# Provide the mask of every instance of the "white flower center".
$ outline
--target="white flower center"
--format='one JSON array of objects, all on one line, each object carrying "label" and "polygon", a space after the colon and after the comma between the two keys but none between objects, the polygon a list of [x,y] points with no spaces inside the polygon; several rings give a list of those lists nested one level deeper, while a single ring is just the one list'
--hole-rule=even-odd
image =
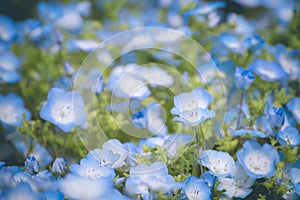
[{"label": "white flower center", "polygon": [[228,164],[228,163],[220,159],[216,159],[218,160],[213,160],[209,162],[210,167],[211,168],[209,169],[215,173],[220,174],[225,174],[229,173]]},{"label": "white flower center", "polygon": [[267,156],[254,151],[246,155],[244,161],[246,165],[249,170],[256,174],[267,174],[271,169],[272,168],[270,159]]},{"label": "white flower center", "polygon": [[53,108],[51,111],[51,113],[54,119],[59,122],[63,123],[67,123],[66,124],[71,122],[74,121],[73,109],[72,105],[63,103],[57,103]]},{"label": "white flower center", "polygon": [[1,121],[11,124],[12,124],[18,121],[19,119],[20,121],[20,117],[17,115],[16,115],[14,107],[10,105],[6,105],[8,106],[0,106],[0,111],[1,109],[0,116]]},{"label": "white flower center", "polygon": [[96,179],[100,177],[101,177],[101,175],[98,170],[97,170],[93,168],[90,168],[86,170],[86,177],[94,179]]}]

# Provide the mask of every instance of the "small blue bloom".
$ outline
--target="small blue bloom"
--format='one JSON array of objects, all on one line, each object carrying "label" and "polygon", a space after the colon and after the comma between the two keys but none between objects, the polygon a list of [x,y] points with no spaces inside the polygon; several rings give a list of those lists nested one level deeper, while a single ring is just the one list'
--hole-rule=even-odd
[{"label": "small blue bloom", "polygon": [[283,108],[277,108],[272,106],[272,102],[270,101],[268,101],[265,108],[265,114],[268,121],[273,127],[277,129],[281,127],[284,123],[285,119],[285,113]]},{"label": "small blue bloom", "polygon": [[67,43],[67,51],[70,52],[76,52],[80,50],[87,52],[89,52],[96,48],[98,45],[99,44],[95,41],[93,40],[89,40],[73,39],[69,39]]},{"label": "small blue bloom", "polygon": [[223,152],[212,150],[203,150],[199,153],[201,153],[201,157],[202,165],[206,167],[211,171],[209,172],[215,176],[222,177],[233,177],[236,171],[236,168],[234,160],[227,152]]},{"label": "small blue bloom", "polygon": [[65,91],[69,91],[72,87],[72,82],[70,78],[65,76],[60,76],[60,78],[59,76],[55,82],[54,81],[53,87],[54,87],[65,90]]},{"label": "small blue bloom", "polygon": [[112,180],[115,176],[116,175],[114,169],[111,168],[106,166],[100,166],[100,165],[96,160],[92,159],[82,158],[80,161],[80,165],[78,164],[74,164],[69,167],[69,170],[74,174],[78,176],[93,179],[97,179],[101,177],[104,177],[109,178]]},{"label": "small blue bloom", "polygon": [[106,166],[114,168],[115,166],[115,164],[120,157],[120,154],[116,153],[113,153],[113,151],[104,149],[94,149],[96,150],[89,151],[88,155],[87,153],[87,158],[89,159],[93,159],[97,161],[98,162],[100,166]]},{"label": "small blue bloom", "polygon": [[294,185],[295,189],[295,191],[299,196],[300,194],[300,169],[298,168],[292,168],[290,171],[290,176],[291,180]]},{"label": "small blue bloom", "polygon": [[64,159],[65,158],[61,158],[60,157],[56,158],[52,166],[52,171],[60,174],[61,173],[65,171],[66,169],[66,163]]},{"label": "small blue bloom", "polygon": [[254,137],[265,138],[269,136],[264,133],[260,131],[255,130],[243,129],[238,129],[240,130],[232,131],[232,134],[235,136],[246,136],[246,132],[247,133],[252,137]]},{"label": "small blue bloom", "polygon": [[239,162],[244,169],[251,178],[268,178],[272,177],[276,168],[276,164],[279,158],[278,152],[271,145],[267,144],[261,145],[255,140],[248,140],[243,144],[243,148],[237,152],[237,157]]},{"label": "small blue bloom", "polygon": [[12,20],[8,16],[0,15],[0,40],[7,42],[11,42],[17,39],[18,35],[18,33],[17,28]]},{"label": "small blue bloom", "polygon": [[252,35],[245,37],[243,41],[243,45],[244,47],[253,51],[256,51],[262,48],[265,42],[263,38],[262,38],[258,35],[254,34],[250,34]]},{"label": "small blue bloom", "polygon": [[249,69],[252,69],[262,80],[270,82],[278,81],[284,79],[288,77],[288,75],[277,62],[273,61],[267,61],[260,59],[255,59],[252,64],[249,65]]},{"label": "small blue bloom", "polygon": [[146,82],[150,84],[151,88],[152,87],[162,86],[167,87],[172,85],[174,81],[173,77],[170,75],[164,70],[156,66],[154,66],[147,68],[139,67],[137,71],[137,76],[138,76]]},{"label": "small blue bloom", "polygon": [[28,173],[33,174],[37,174],[39,170],[39,163],[35,157],[33,156],[27,156],[25,163],[25,168]]},{"label": "small blue bloom", "polygon": [[203,2],[203,5],[200,5],[193,9],[188,11],[184,14],[185,16],[200,15],[205,15],[210,13],[220,8],[222,8],[226,6],[226,2],[216,1],[218,2],[207,2],[204,4]]},{"label": "small blue bloom", "polygon": [[251,85],[253,82],[255,78],[253,70],[246,70],[241,67],[237,67],[234,75],[235,81],[236,86],[242,90],[248,89]]},{"label": "small blue bloom", "polygon": [[253,23],[249,20],[244,17],[244,16],[236,14],[237,13],[231,13],[227,16],[227,20],[229,24],[234,26],[235,27],[233,31],[234,31],[234,33],[243,35],[244,34],[254,33],[255,31],[255,27],[256,27],[254,23]]},{"label": "small blue bloom", "polygon": [[215,112],[211,110],[208,109],[208,107],[213,100],[213,98],[210,93],[206,90],[202,88],[196,88],[198,89],[194,89],[191,93],[186,93],[178,94],[180,95],[174,97],[174,103],[175,107],[171,109],[171,113],[175,115],[179,115],[179,117],[176,117],[172,120],[182,122],[183,124],[192,126],[196,126],[200,124],[207,119],[215,117]]},{"label": "small blue bloom", "polygon": [[212,199],[211,194],[212,196],[211,189],[204,180],[200,179],[195,178],[197,177],[191,176],[187,178],[184,184],[182,189],[188,199],[193,200],[199,199],[204,200],[210,200]]},{"label": "small blue bloom", "polygon": [[284,130],[277,133],[277,139],[281,145],[290,145],[294,147],[296,147],[300,142],[300,135],[297,129],[293,127],[289,126],[284,129]]},{"label": "small blue bloom", "polygon": [[1,109],[0,116],[0,121],[3,125],[20,126],[22,126],[21,125],[25,114],[25,119],[26,121],[30,120],[31,116],[31,113],[25,108],[24,107],[24,102],[22,98],[15,94],[11,93],[6,96],[2,96],[0,93],[0,111]]},{"label": "small blue bloom", "polygon": [[287,105],[288,109],[292,112],[293,116],[296,120],[299,125],[300,123],[300,98],[298,97],[294,97],[296,98],[291,98],[288,104]]},{"label": "small blue bloom", "polygon": [[87,118],[87,114],[84,109],[84,101],[80,93],[72,91],[73,92],[65,92],[64,90],[56,88],[52,88],[49,92],[47,102],[43,106],[40,112],[41,118],[50,122],[56,125],[60,128],[65,132],[69,132],[76,126],[82,125],[86,122]]},{"label": "small blue bloom", "polygon": [[36,46],[43,49],[47,49],[51,47],[54,43],[53,38],[52,40],[52,35],[54,31],[54,27],[50,24],[41,24],[41,25],[37,27],[32,31],[29,34],[29,38],[33,43]]},{"label": "small blue bloom", "polygon": [[22,62],[21,59],[14,55],[14,54],[10,52],[6,52],[2,54],[0,54],[0,83],[10,83],[12,84],[17,82],[21,80],[21,76],[18,71],[17,71],[20,66]]},{"label": "small blue bloom", "polygon": [[22,199],[39,200],[41,199],[41,197],[38,192],[34,191],[28,183],[20,182],[22,183],[17,184],[16,186],[9,189],[5,190],[1,193],[1,199],[10,200]]}]

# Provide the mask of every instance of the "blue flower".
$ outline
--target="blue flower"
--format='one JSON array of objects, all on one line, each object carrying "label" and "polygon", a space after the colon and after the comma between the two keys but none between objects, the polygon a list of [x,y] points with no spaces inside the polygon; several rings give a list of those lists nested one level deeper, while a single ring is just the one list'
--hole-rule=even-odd
[{"label": "blue flower", "polygon": [[201,153],[201,157],[202,165],[208,168],[211,174],[215,175],[213,176],[224,177],[233,177],[236,171],[236,168],[234,160],[227,152],[224,152],[212,150],[202,150]]},{"label": "blue flower", "polygon": [[215,117],[215,112],[208,109],[208,107],[213,100],[213,97],[207,91],[207,90],[200,88],[196,88],[198,89],[194,89],[191,93],[186,93],[178,94],[180,95],[174,97],[174,103],[175,107],[171,109],[171,113],[175,115],[179,115],[179,117],[176,117],[172,120],[181,122],[186,125],[196,126],[200,124],[207,119]]},{"label": "blue flower", "polygon": [[21,76],[18,71],[17,71],[21,64],[22,63],[21,59],[16,56],[13,53],[9,52],[4,52],[6,53],[0,54],[0,83],[15,83],[21,80]]},{"label": "blue flower", "polygon": [[187,178],[183,186],[182,190],[185,194],[189,200],[195,200],[199,199],[204,200],[210,200],[212,199],[211,194],[212,196],[211,189],[204,180],[200,179],[195,178],[197,177],[191,176]]},{"label": "blue flower", "polygon": [[214,11],[220,8],[222,8],[226,6],[226,2],[216,1],[218,2],[206,2],[205,4],[197,6],[197,7],[193,9],[188,11],[184,14],[185,16],[200,15],[205,15]]},{"label": "blue flower", "polygon": [[56,88],[52,88],[49,92],[47,102],[43,106],[40,112],[41,118],[50,122],[56,125],[60,128],[65,132],[69,132],[76,126],[82,125],[86,122],[87,118],[87,114],[84,109],[84,101],[80,93],[72,91],[73,92],[65,92],[64,90]]},{"label": "blue flower", "polygon": [[236,86],[242,90],[248,89],[251,85],[253,82],[255,78],[253,70],[246,70],[240,67],[237,67],[234,75],[235,81]]},{"label": "blue flower", "polygon": [[95,41],[93,40],[89,40],[73,39],[69,39],[67,43],[67,51],[70,52],[75,52],[81,50],[87,52],[89,52],[96,48],[98,45],[99,44]]},{"label": "blue flower", "polygon": [[290,145],[294,147],[296,147],[300,142],[300,135],[297,129],[291,126],[289,126],[284,129],[284,130],[277,133],[277,139],[281,145]]},{"label": "blue flower", "polygon": [[293,116],[296,120],[299,125],[300,123],[300,98],[298,97],[294,98],[291,98],[288,104],[287,105],[288,109],[292,112]]},{"label": "blue flower", "polygon": [[74,72],[75,71],[71,64],[68,62],[64,62],[64,73],[68,75],[72,75]]},{"label": "blue flower", "polygon": [[156,162],[149,166],[144,164],[138,165],[130,169],[130,175],[127,179],[125,185],[125,189],[128,194],[133,197],[140,194],[143,199],[151,199],[155,196],[157,192],[161,191],[161,192],[165,193],[173,189],[180,189],[181,184],[176,182],[172,176],[168,174],[168,170],[167,165],[161,162]]},{"label": "blue flower", "polygon": [[28,173],[33,174],[37,174],[39,170],[39,163],[35,157],[33,156],[27,156],[25,163],[25,168]]},{"label": "blue flower", "polygon": [[250,136],[253,137],[265,138],[269,136],[264,133],[260,131],[254,130],[244,129],[240,129],[238,130],[232,131],[232,134],[235,136],[246,136],[246,133],[249,133]]},{"label": "blue flower", "polygon": [[244,169],[251,178],[267,178],[272,177],[276,168],[276,164],[279,158],[278,152],[271,145],[267,144],[262,145],[262,146],[255,140],[248,140],[243,144],[243,148],[237,152],[237,157],[239,162]]},{"label": "blue flower", "polygon": [[100,164],[95,160],[94,159],[82,158],[80,161],[80,165],[78,164],[74,164],[69,167],[69,170],[74,174],[78,176],[93,179],[97,179],[101,177],[104,177],[109,178],[112,180],[115,176],[115,172],[112,168],[105,166],[100,166]]},{"label": "blue flower", "polygon": [[0,111],[1,109],[0,116],[0,121],[3,125],[20,126],[21,126],[24,116],[25,114],[25,120],[29,121],[31,117],[31,113],[25,108],[24,107],[24,102],[22,98],[15,94],[11,93],[6,96],[2,96],[0,93]]},{"label": "blue flower", "polygon": [[89,159],[93,159],[97,161],[98,162],[100,166],[105,166],[112,167],[112,168],[116,167],[115,164],[120,157],[120,154],[116,153],[113,153],[113,151],[104,149],[94,149],[96,150],[89,151],[88,155],[87,153],[87,158]]},{"label": "blue flower", "polygon": [[299,196],[300,194],[300,169],[298,168],[292,168],[290,171],[290,176],[291,180],[294,185],[295,189],[295,191]]},{"label": "blue flower", "polygon": [[156,66],[153,66],[148,68],[140,67],[138,68],[137,72],[137,76],[138,76],[146,82],[150,84],[151,88],[152,87],[162,86],[167,87],[172,85],[174,81],[173,77],[170,75],[164,70]]},{"label": "blue flower", "polygon": [[277,129],[281,127],[284,123],[285,119],[285,113],[283,108],[277,108],[272,106],[272,102],[270,101],[268,101],[265,108],[265,114],[268,121],[273,127]]},{"label": "blue flower", "polygon": [[133,124],[140,128],[148,128],[150,132],[156,135],[159,135],[166,134],[168,129],[163,120],[160,116],[161,114],[161,108],[160,104],[153,102],[152,102],[146,107],[144,107],[139,111],[135,113],[133,113],[132,118],[132,120]]},{"label": "blue flower", "polygon": [[288,77],[288,75],[277,62],[273,61],[267,61],[260,59],[255,59],[252,64],[249,65],[249,69],[252,69],[262,80],[270,82],[278,81],[284,79]]},{"label": "blue flower", "polygon": [[232,199],[233,197],[238,198],[244,198],[249,195],[252,191],[252,188],[251,188],[255,182],[255,179],[250,178],[247,174],[243,169],[241,165],[237,162],[236,164],[237,170],[234,176],[234,178],[226,178],[222,177],[218,179],[220,182],[220,183],[217,188],[219,190],[226,190],[225,194],[228,198]]},{"label": "blue flower", "polygon": [[27,183],[24,183],[22,182],[18,184],[15,187],[5,190],[1,193],[1,199],[9,200],[20,199],[24,199],[37,200],[41,199],[41,197],[36,191],[32,190],[31,186]]},{"label": "blue flower", "polygon": [[58,158],[60,157],[56,158],[52,166],[52,171],[60,174],[61,173],[65,171],[66,169],[66,163],[64,159],[65,158]]},{"label": "blue flower", "polygon": [[254,34],[250,34],[252,35],[245,37],[243,41],[243,45],[244,47],[253,51],[256,51],[262,48],[265,42],[263,38],[262,38],[258,35]]},{"label": "blue flower", "polygon": [[18,35],[17,27],[16,27],[14,23],[8,16],[0,15],[0,40],[7,42],[11,42],[17,39]]}]

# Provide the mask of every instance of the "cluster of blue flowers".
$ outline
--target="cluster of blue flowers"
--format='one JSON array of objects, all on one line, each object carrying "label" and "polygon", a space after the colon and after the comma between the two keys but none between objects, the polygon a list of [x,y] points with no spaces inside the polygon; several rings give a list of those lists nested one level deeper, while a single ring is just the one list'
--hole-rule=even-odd
[{"label": "cluster of blue flowers", "polygon": [[[0,15],[0,161],[0,199],[119,199],[141,199],[145,200],[160,199],[217,199],[221,198],[262,199],[299,199],[300,192],[300,37],[292,31],[300,25],[300,4],[293,0],[278,1],[236,0],[230,3],[221,1],[212,2],[189,0],[185,1],[165,0],[139,2],[134,0],[116,2],[95,0],[78,2],[54,3],[39,2],[36,7],[37,17],[16,23],[8,16]],[[212,92],[214,75],[207,74],[202,81],[202,68],[216,67],[208,65],[196,66],[196,71],[190,70],[187,63],[176,56],[156,49],[154,55],[132,52],[113,62],[105,73],[94,66],[82,77],[79,66],[87,54],[109,37],[124,30],[142,27],[172,28],[202,44],[218,69],[218,74],[224,81],[224,88],[216,88]],[[82,147],[75,130],[86,131],[92,128],[89,120],[96,114],[100,122],[104,124],[109,136],[100,146]],[[110,112],[117,113],[129,113],[129,123],[137,130],[143,130],[148,136],[135,138],[127,136],[109,116]],[[193,89],[171,95],[164,90],[178,83]],[[94,113],[89,106],[84,92],[93,92],[95,99]],[[169,65],[182,75],[180,79],[161,65],[155,65],[153,61]],[[250,10],[250,19],[233,11],[235,7]],[[108,53],[98,56],[111,62],[112,56]],[[225,104],[220,98],[223,89],[227,95]],[[138,38],[127,43],[132,45],[136,42],[148,42]],[[84,79],[78,88],[74,87],[80,77]],[[183,45],[177,45],[185,51],[194,51]],[[119,101],[108,101],[111,96]],[[251,16],[252,10],[259,17]],[[148,58],[150,65],[143,65]],[[115,115],[123,121],[122,115]],[[160,40],[168,40],[167,35]],[[224,117],[220,112],[226,112]]]}]

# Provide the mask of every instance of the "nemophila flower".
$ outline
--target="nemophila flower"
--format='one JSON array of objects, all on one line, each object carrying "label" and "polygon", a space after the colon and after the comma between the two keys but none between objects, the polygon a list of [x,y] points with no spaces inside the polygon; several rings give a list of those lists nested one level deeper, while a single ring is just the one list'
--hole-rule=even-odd
[{"label": "nemophila flower", "polygon": [[295,191],[299,196],[300,194],[300,169],[298,168],[292,168],[290,171],[290,176],[291,180],[294,185],[295,189]]},{"label": "nemophila flower", "polygon": [[200,5],[193,9],[186,12],[185,14],[186,16],[197,15],[205,15],[220,8],[222,8],[226,6],[226,3],[224,2],[207,2]]},{"label": "nemophila flower", "polygon": [[75,39],[69,39],[67,43],[67,51],[70,52],[75,52],[81,50],[87,52],[89,52],[96,48],[98,46],[98,42],[97,42],[93,40],[89,40]]},{"label": "nemophila flower", "polygon": [[148,128],[150,132],[156,135],[159,135],[166,134],[168,129],[163,120],[160,116],[161,114],[161,108],[160,104],[153,102],[146,107],[143,107],[142,109],[137,112],[132,114],[132,121],[137,127],[142,128]]},{"label": "nemophila flower", "polygon": [[217,38],[220,43],[225,47],[231,51],[234,52],[238,53],[242,53],[243,51],[242,47],[242,43],[240,42],[238,37],[236,35],[227,33],[221,33]]},{"label": "nemophila flower", "polygon": [[277,139],[281,145],[290,145],[295,147],[296,146],[300,143],[300,135],[298,131],[295,127],[289,126],[284,129],[284,130],[277,133]]},{"label": "nemophila flower", "polygon": [[64,200],[64,195],[61,193],[57,191],[53,190],[48,190],[46,191],[41,194],[43,199],[52,200]]},{"label": "nemophila flower", "polygon": [[44,49],[48,49],[54,44],[54,40],[52,39],[52,35],[54,31],[54,27],[50,24],[41,24],[41,25],[37,27],[32,31],[30,32],[29,37],[29,38],[35,46]]},{"label": "nemophila flower", "polygon": [[245,34],[254,33],[255,31],[255,27],[256,27],[253,21],[251,21],[245,18],[244,16],[236,14],[237,13],[231,13],[227,16],[227,20],[229,24],[234,26],[234,33],[239,34]]},{"label": "nemophila flower", "polygon": [[72,75],[74,72],[75,71],[72,65],[68,62],[64,62],[64,73],[67,75]]},{"label": "nemophila flower", "polygon": [[156,162],[149,166],[144,164],[138,165],[130,169],[130,175],[127,179],[125,185],[125,189],[128,194],[133,197],[140,194],[143,199],[154,199],[155,193],[160,192],[166,193],[173,189],[179,189],[181,184],[176,182],[172,176],[168,174],[168,170],[167,165],[161,162]]},{"label": "nemophila flower", "polygon": [[247,36],[243,39],[243,44],[244,48],[251,49],[249,50],[256,52],[254,51],[260,50],[263,46],[265,42],[263,38],[260,36],[256,34],[252,34]]},{"label": "nemophila flower", "polygon": [[226,190],[225,194],[228,198],[232,199],[233,197],[238,198],[244,198],[248,196],[252,191],[252,188],[251,188],[255,182],[255,179],[249,177],[245,171],[244,171],[242,166],[237,162],[236,163],[237,170],[234,176],[234,178],[224,178],[222,177],[218,179],[220,182],[220,183],[217,188],[219,190]]},{"label": "nemophila flower", "polygon": [[299,125],[300,123],[300,98],[298,97],[294,97],[296,98],[291,98],[287,105],[288,109],[292,112],[293,116],[296,120]]},{"label": "nemophila flower", "polygon": [[80,165],[78,164],[74,164],[69,167],[69,169],[72,173],[81,177],[83,177],[93,179],[97,179],[101,177],[102,177],[110,178],[111,180],[114,178],[115,174],[114,170],[112,168],[105,166],[100,166],[100,165],[96,160],[92,159],[82,158],[80,161]]},{"label": "nemophila flower", "polygon": [[116,153],[113,153],[113,151],[104,149],[94,149],[96,150],[89,151],[88,155],[87,153],[87,158],[89,159],[93,159],[97,161],[98,162],[100,166],[117,167],[114,165],[119,158],[120,158],[120,154]]},{"label": "nemophila flower", "polygon": [[279,44],[275,46],[275,57],[277,61],[282,67],[285,72],[288,73],[289,77],[289,79],[294,80],[295,80],[299,77],[300,71],[300,62],[298,57],[300,53],[300,51],[298,50],[293,50],[287,51],[285,47],[281,44]]},{"label": "nemophila flower", "polygon": [[126,98],[135,98],[141,100],[147,98],[151,93],[146,84],[138,75],[137,77],[137,71],[138,66],[134,64],[127,64],[129,65],[115,67],[111,73],[107,84],[108,89],[112,92],[114,96]]},{"label": "nemophila flower", "polygon": [[39,163],[35,157],[33,156],[27,156],[25,163],[25,168],[28,173],[33,174],[37,174],[39,170]]},{"label": "nemophila flower", "polygon": [[208,168],[211,174],[215,175],[213,176],[224,177],[233,177],[236,171],[236,168],[234,160],[227,152],[224,152],[212,150],[203,150],[199,153],[201,153],[201,157],[202,165]]},{"label": "nemophila flower", "polygon": [[97,179],[94,179],[86,178],[71,174],[67,174],[65,177],[58,182],[58,187],[61,192],[67,197],[70,199],[81,199],[85,200],[92,199],[106,199],[105,197],[106,195],[110,195],[114,191],[113,187],[113,183],[110,178],[101,177]]},{"label": "nemophila flower", "polygon": [[215,117],[215,112],[211,110],[208,109],[208,107],[213,100],[213,97],[209,94],[207,90],[200,88],[196,88],[198,89],[194,89],[191,93],[186,93],[178,94],[180,95],[174,97],[174,105],[175,107],[171,109],[171,113],[175,115],[180,115],[172,120],[181,122],[186,125],[195,126],[199,125],[199,124],[208,119],[211,118]]},{"label": "nemophila flower", "polygon": [[54,87],[65,90],[65,91],[69,91],[72,87],[72,82],[70,78],[65,76],[60,76],[60,78],[59,76],[55,82],[54,81],[53,87]]},{"label": "nemophila flower", "polygon": [[211,194],[211,189],[204,180],[200,179],[195,178],[197,177],[191,176],[187,178],[183,186],[182,190],[186,196],[189,200],[199,200],[197,199],[205,200],[211,200],[212,196],[211,198],[212,192]]},{"label": "nemophila flower", "polygon": [[56,88],[52,88],[49,92],[47,102],[43,106],[40,112],[41,118],[50,122],[56,125],[60,128],[65,132],[69,132],[76,126],[82,125],[86,122],[87,118],[87,114],[84,109],[84,101],[80,93],[75,91],[67,92],[61,89]]},{"label": "nemophila flower", "polygon": [[20,183],[15,186],[15,187],[8,189],[4,190],[1,194],[0,199],[3,200],[9,200],[24,199],[37,200],[41,199],[41,197],[37,192],[33,191],[29,184],[27,183]]},{"label": "nemophila flower", "polygon": [[270,101],[268,101],[265,108],[265,114],[268,121],[273,127],[277,129],[281,127],[284,123],[285,119],[285,113],[283,108],[277,108],[272,106],[272,102]]},{"label": "nemophila flower", "polygon": [[0,111],[1,109],[0,116],[0,120],[3,125],[20,126],[21,126],[22,122],[23,118],[24,119],[28,121],[31,117],[31,113],[25,108],[24,107],[24,102],[22,98],[15,94],[11,93],[6,96],[4,96],[0,94]]},{"label": "nemophila flower", "polygon": [[60,174],[61,173],[65,171],[66,169],[66,163],[64,159],[65,158],[58,157],[58,159],[57,157],[53,163],[52,167],[52,171]]},{"label": "nemophila flower", "polygon": [[7,42],[11,42],[17,39],[18,35],[18,31],[16,26],[14,22],[9,17],[4,15],[0,15],[0,40]]},{"label": "nemophila flower", "polygon": [[150,84],[150,86],[154,87],[161,86],[167,87],[172,85],[174,81],[172,76],[170,75],[164,70],[159,67],[155,66],[153,66],[149,68],[139,68],[137,72],[137,76],[141,77],[144,81]]},{"label": "nemophila flower", "polygon": [[279,158],[278,152],[271,145],[267,144],[261,145],[255,140],[248,140],[243,144],[243,148],[237,152],[237,157],[239,162],[244,169],[251,178],[268,178],[273,176],[276,166],[276,164]]},{"label": "nemophila flower", "polygon": [[253,70],[246,70],[241,67],[237,67],[234,75],[235,81],[236,86],[242,90],[248,89],[251,85],[253,82],[255,78]]},{"label": "nemophila flower", "polygon": [[281,65],[274,61],[267,61],[260,59],[255,59],[252,64],[249,65],[249,69],[252,69],[262,80],[270,82],[278,81],[284,79],[288,77],[288,74],[282,69]]},{"label": "nemophila flower", "polygon": [[10,52],[4,52],[6,53],[0,54],[0,83],[10,83],[12,84],[17,82],[21,80],[21,76],[17,70],[20,68],[22,62],[20,58],[19,58],[12,53]]}]

